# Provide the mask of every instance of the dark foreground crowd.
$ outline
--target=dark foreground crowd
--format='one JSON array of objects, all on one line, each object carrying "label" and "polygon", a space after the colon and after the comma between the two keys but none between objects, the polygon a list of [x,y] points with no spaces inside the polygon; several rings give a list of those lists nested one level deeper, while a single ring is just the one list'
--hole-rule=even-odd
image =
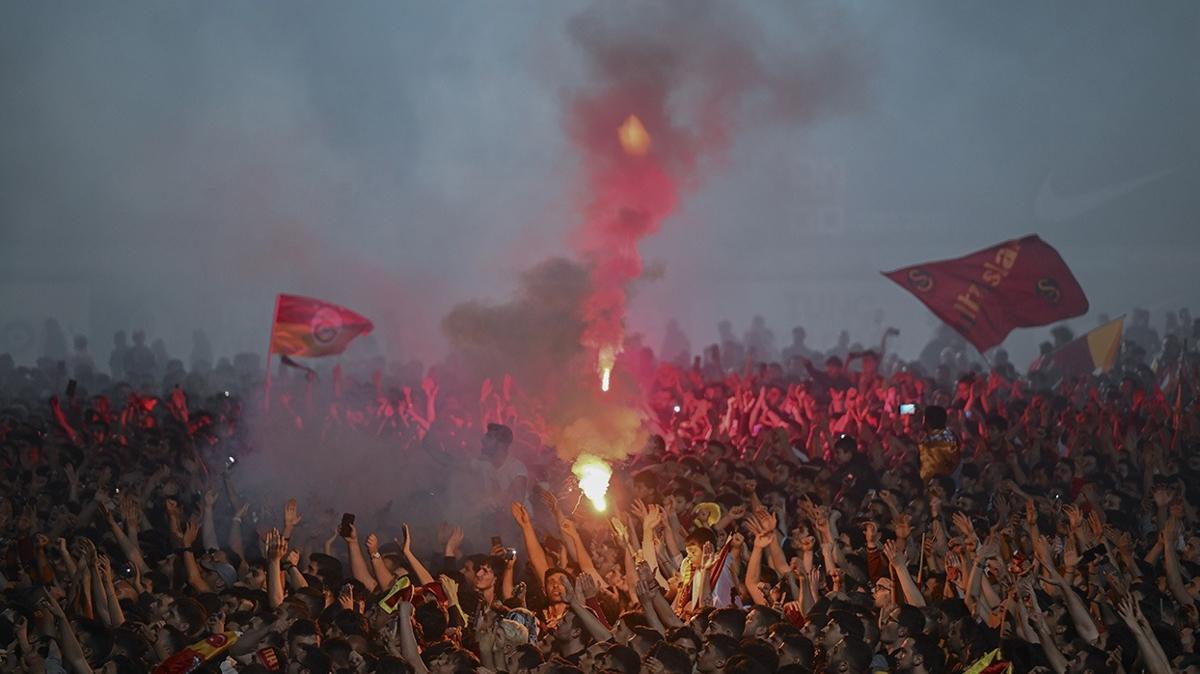
[{"label": "dark foreground crowd", "polygon": [[[648,408],[656,434],[613,471],[607,510],[601,514],[560,479],[570,467],[525,465],[515,448],[538,431],[510,381],[484,384],[477,408],[440,391],[435,377],[364,385],[371,394],[315,406],[301,388],[275,396],[272,415],[284,415],[299,433],[384,434],[397,444],[452,458],[479,490],[455,495],[485,502],[496,536],[482,539],[480,521],[449,521],[438,504],[405,514],[415,524],[387,530],[369,519],[308,511],[304,502],[258,503],[238,492],[236,457],[252,449],[245,429],[258,385],[251,370],[230,362],[184,368],[135,340],[100,370],[78,343],[69,361],[20,368],[0,355],[0,672],[343,672],[391,674],[804,674],[812,672],[1199,672],[1200,582],[1200,416],[1196,406],[1197,356],[1178,323],[1161,341],[1134,322],[1116,368],[1098,377],[1044,371],[1028,377],[1004,361],[973,365],[953,343],[932,347],[918,364],[847,345],[834,355],[810,351],[799,341],[776,354],[763,333],[725,341],[701,359],[654,365]],[[775,362],[739,367],[747,351],[768,354]]]}]

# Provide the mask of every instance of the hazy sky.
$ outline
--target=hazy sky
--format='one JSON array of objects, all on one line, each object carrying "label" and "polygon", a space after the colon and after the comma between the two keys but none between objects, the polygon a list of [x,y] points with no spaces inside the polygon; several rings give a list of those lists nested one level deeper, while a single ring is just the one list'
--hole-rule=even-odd
[{"label": "hazy sky", "polygon": [[[379,340],[394,354],[436,350],[439,320],[451,304],[471,298],[504,299],[518,271],[551,254],[568,252],[567,233],[578,224],[579,162],[564,133],[563,96],[584,78],[579,52],[564,27],[588,2],[540,2],[119,2],[3,3],[0,14],[0,352],[18,324],[57,314],[72,331],[88,332],[103,357],[114,328],[143,327],[186,357],[193,327],[206,327],[219,352],[265,349],[274,293],[297,292],[344,303],[377,320]],[[727,155],[709,162],[677,212],[642,250],[665,274],[638,287],[631,322],[657,347],[667,318],[678,317],[696,345],[715,339],[715,322],[728,316],[742,329],[761,312],[784,342],[793,323],[805,323],[815,346],[829,346],[843,326],[864,342],[875,342],[887,323],[902,327],[901,350],[913,354],[931,333],[934,319],[923,306],[877,273],[923,260],[951,257],[1034,231],[1060,250],[1089,295],[1093,313],[1074,322],[1079,329],[1138,305],[1160,310],[1200,304],[1195,265],[1200,235],[1200,2],[812,2],[721,2],[765,61],[803,60],[815,44],[838,44],[858,65],[854,100],[799,123],[739,118]],[[1045,331],[1015,332],[1006,346],[1026,355]],[[606,13],[636,13],[639,4],[610,1]],[[684,18],[697,2],[668,3]]]}]

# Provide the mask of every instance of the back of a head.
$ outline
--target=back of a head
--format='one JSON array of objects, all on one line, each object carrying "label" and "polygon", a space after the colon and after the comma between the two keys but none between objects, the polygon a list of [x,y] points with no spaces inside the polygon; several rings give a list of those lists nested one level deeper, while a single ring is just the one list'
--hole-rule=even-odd
[{"label": "back of a head", "polygon": [[859,639],[852,638],[848,638],[843,641],[842,657],[847,664],[849,672],[867,672],[874,655],[872,649]]},{"label": "back of a head", "polygon": [[744,634],[746,623],[746,615],[742,610],[734,608],[723,608],[714,611],[710,618],[710,623],[714,623],[724,630],[732,634],[735,638],[740,639]]},{"label": "back of a head", "polygon": [[730,659],[726,665],[725,670],[725,674],[772,674],[772,670],[769,670],[758,661],[748,656],[739,654]]},{"label": "back of a head", "polygon": [[414,618],[421,628],[421,638],[426,643],[432,643],[443,639],[448,625],[448,618],[446,612],[438,602],[428,601],[416,607],[414,611]]},{"label": "back of a head", "polygon": [[932,672],[937,672],[945,669],[945,654],[939,645],[937,640],[927,635],[920,635],[914,638],[914,647],[917,653],[921,655],[925,669]]},{"label": "back of a head", "polygon": [[651,657],[659,661],[664,667],[665,672],[669,674],[691,674],[693,667],[691,660],[683,649],[679,647],[664,641],[655,645],[650,654]]},{"label": "back of a head", "polygon": [[781,656],[786,659],[797,663],[806,667],[812,667],[815,655],[815,648],[813,642],[809,639],[801,634],[785,635],[780,650]]},{"label": "back of a head", "polygon": [[707,636],[707,644],[717,655],[720,660],[728,660],[737,655],[740,650],[740,640],[723,634],[712,634]]},{"label": "back of a head", "polygon": [[[525,644],[517,647],[517,656],[516,667],[518,671],[525,670],[534,670],[543,663],[543,656],[536,646],[532,644]],[[515,671],[508,674],[517,674]]]},{"label": "back of a head", "polygon": [[947,420],[947,412],[945,408],[940,406],[932,405],[925,408],[924,413],[924,425],[927,430],[942,430],[946,428]]},{"label": "back of a head", "polygon": [[605,652],[605,656],[610,660],[612,667],[616,669],[623,674],[638,674],[641,668],[641,658],[635,650],[628,646],[621,644],[617,644],[610,647]]},{"label": "back of a head", "polygon": [[742,641],[740,645],[740,654],[745,655],[757,661],[769,672],[773,672],[778,668],[780,658],[775,648],[765,641],[760,639],[747,638]]}]

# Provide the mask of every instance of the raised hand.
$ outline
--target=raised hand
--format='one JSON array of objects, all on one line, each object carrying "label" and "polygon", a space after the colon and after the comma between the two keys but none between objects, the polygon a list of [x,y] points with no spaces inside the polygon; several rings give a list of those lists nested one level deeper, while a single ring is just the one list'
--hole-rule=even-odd
[{"label": "raised hand", "polygon": [[211,510],[215,505],[218,498],[218,494],[216,490],[210,487],[204,491],[204,507]]},{"label": "raised hand", "polygon": [[444,575],[439,575],[438,579],[446,595],[448,605],[452,606],[459,605],[458,596],[459,584],[453,579],[448,576]]},{"label": "raised hand", "polygon": [[771,546],[775,539],[775,534],[772,530],[768,532],[760,533],[755,535],[753,544],[756,549],[765,549]]},{"label": "raised hand", "polygon": [[378,553],[379,545],[378,546],[379,540],[375,532],[368,535],[365,541],[365,546],[369,556],[373,556]]},{"label": "raised hand", "polygon": [[1072,504],[1068,504],[1063,507],[1063,511],[1067,514],[1070,527],[1072,531],[1078,531],[1082,525],[1082,513],[1078,507]]},{"label": "raised hand", "polygon": [[284,520],[285,528],[289,530],[293,528],[302,521],[303,514],[298,511],[298,504],[296,498],[290,498],[285,505],[284,514]]},{"label": "raised hand", "polygon": [[191,548],[199,534],[199,525],[198,521],[195,517],[191,517],[182,533],[182,547],[187,548]]},{"label": "raised hand", "polygon": [[896,540],[889,540],[884,543],[882,547],[882,552],[892,565],[898,568],[907,568],[907,559],[905,550],[903,545],[899,545]]},{"label": "raised hand", "polygon": [[548,490],[541,489],[537,489],[537,493],[539,498],[549,511],[554,515],[556,519],[561,515],[557,496]]},{"label": "raised hand", "polygon": [[560,528],[564,536],[574,538],[578,536],[577,528],[574,522],[568,518],[563,518],[560,522]]},{"label": "raised hand", "polygon": [[575,589],[577,594],[587,600],[594,598],[598,593],[598,587],[594,579],[590,573],[581,572],[576,580]]},{"label": "raised hand", "polygon": [[268,560],[274,563],[278,563],[283,558],[287,551],[287,547],[286,542],[278,529],[273,528],[267,532],[266,539],[266,555]]},{"label": "raised hand", "polygon": [[975,532],[973,525],[967,516],[961,512],[956,512],[952,518],[953,523],[963,536],[977,539],[978,537]]},{"label": "raised hand", "polygon": [[459,553],[464,537],[463,529],[459,526],[453,526],[450,531],[445,548],[448,555],[457,557]]},{"label": "raised hand", "polygon": [[513,517],[517,524],[523,528],[531,526],[530,516],[525,508],[521,503],[514,501],[511,505],[511,512]]},{"label": "raised hand", "polygon": [[412,540],[411,530],[406,522],[402,526],[402,539],[397,539],[396,542],[400,545],[402,552],[406,557],[411,556],[412,552],[411,548]]},{"label": "raised hand", "polygon": [[986,541],[977,548],[977,557],[983,560],[997,558],[999,554],[999,543],[998,538],[994,535],[990,535]]},{"label": "raised hand", "polygon": [[657,528],[663,520],[663,510],[661,506],[656,504],[652,504],[647,507],[643,521],[645,528],[651,530]]},{"label": "raised hand", "polygon": [[644,520],[648,514],[648,510],[646,505],[640,498],[636,498],[630,508],[633,515],[640,520]]},{"label": "raised hand", "polygon": [[343,586],[338,596],[339,605],[346,610],[354,610],[355,604],[353,592],[353,586],[346,582]]}]

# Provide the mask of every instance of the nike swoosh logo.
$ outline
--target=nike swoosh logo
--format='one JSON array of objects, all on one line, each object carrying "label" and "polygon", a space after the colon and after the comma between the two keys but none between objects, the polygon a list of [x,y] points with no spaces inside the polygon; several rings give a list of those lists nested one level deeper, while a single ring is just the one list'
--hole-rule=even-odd
[{"label": "nike swoosh logo", "polygon": [[1062,195],[1056,192],[1051,185],[1053,175],[1047,175],[1039,187],[1034,204],[1034,215],[1038,220],[1048,223],[1058,223],[1075,219],[1110,202],[1133,192],[1170,174],[1172,170],[1164,170],[1083,193],[1070,195]]}]

